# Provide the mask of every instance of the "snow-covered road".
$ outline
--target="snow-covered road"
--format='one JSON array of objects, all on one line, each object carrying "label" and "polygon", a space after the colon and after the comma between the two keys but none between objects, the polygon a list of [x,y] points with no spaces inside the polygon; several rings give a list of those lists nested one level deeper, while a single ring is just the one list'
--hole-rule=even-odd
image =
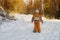
[{"label": "snow-covered road", "polygon": [[13,21],[4,21],[0,26],[0,40],[60,40],[60,20],[57,20],[53,19],[55,20],[51,19],[53,20],[48,20],[44,18],[43,19],[44,23],[42,24],[41,22],[41,33],[33,33],[33,23],[31,23],[31,19],[32,15],[25,15],[21,14],[23,15],[19,15],[15,17],[19,20]]}]

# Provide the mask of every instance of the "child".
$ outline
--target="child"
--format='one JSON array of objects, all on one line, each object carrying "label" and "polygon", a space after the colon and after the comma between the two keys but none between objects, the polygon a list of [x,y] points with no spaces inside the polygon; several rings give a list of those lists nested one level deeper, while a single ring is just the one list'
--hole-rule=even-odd
[{"label": "child", "polygon": [[41,31],[40,26],[40,22],[42,22],[43,23],[41,15],[39,14],[39,10],[35,10],[35,13],[32,18],[32,23],[34,20],[34,31],[32,32],[39,32],[40,34]]}]

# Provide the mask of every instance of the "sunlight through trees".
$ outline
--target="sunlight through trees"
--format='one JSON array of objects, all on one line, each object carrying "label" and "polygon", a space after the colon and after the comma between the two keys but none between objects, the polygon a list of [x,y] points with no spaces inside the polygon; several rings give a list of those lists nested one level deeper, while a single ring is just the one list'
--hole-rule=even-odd
[{"label": "sunlight through trees", "polygon": [[58,0],[0,0],[0,6],[2,6],[8,13],[11,12],[15,12],[28,14],[33,14],[35,9],[39,9],[40,10],[40,14],[41,14],[46,17],[49,18],[60,18],[60,1]]}]

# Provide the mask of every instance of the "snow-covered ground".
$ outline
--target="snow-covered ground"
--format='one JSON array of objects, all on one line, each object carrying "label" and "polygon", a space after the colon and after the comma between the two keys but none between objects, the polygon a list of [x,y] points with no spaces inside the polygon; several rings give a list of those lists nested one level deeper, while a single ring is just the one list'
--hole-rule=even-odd
[{"label": "snow-covered ground", "polygon": [[[41,22],[41,33],[33,33],[33,22],[32,24],[31,19],[32,15],[27,15],[23,14],[17,15],[19,14],[15,15],[15,18],[18,20],[14,21],[5,21],[1,23],[3,24],[0,24],[0,40],[60,40],[60,20],[54,20],[56,19],[49,20],[43,17],[43,23],[44,21],[43,25]],[[0,20],[0,22],[1,22],[1,21]]]}]

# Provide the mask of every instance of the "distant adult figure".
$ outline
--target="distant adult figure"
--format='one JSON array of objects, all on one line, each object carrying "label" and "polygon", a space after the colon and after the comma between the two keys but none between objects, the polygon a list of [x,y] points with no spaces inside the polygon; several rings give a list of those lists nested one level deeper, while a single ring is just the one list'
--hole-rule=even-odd
[{"label": "distant adult figure", "polygon": [[43,22],[41,15],[39,14],[39,10],[37,10],[39,9],[35,10],[35,12],[32,18],[32,23],[34,20],[34,31],[32,32],[39,32],[40,34],[41,31],[40,26],[40,22],[44,23]]}]

